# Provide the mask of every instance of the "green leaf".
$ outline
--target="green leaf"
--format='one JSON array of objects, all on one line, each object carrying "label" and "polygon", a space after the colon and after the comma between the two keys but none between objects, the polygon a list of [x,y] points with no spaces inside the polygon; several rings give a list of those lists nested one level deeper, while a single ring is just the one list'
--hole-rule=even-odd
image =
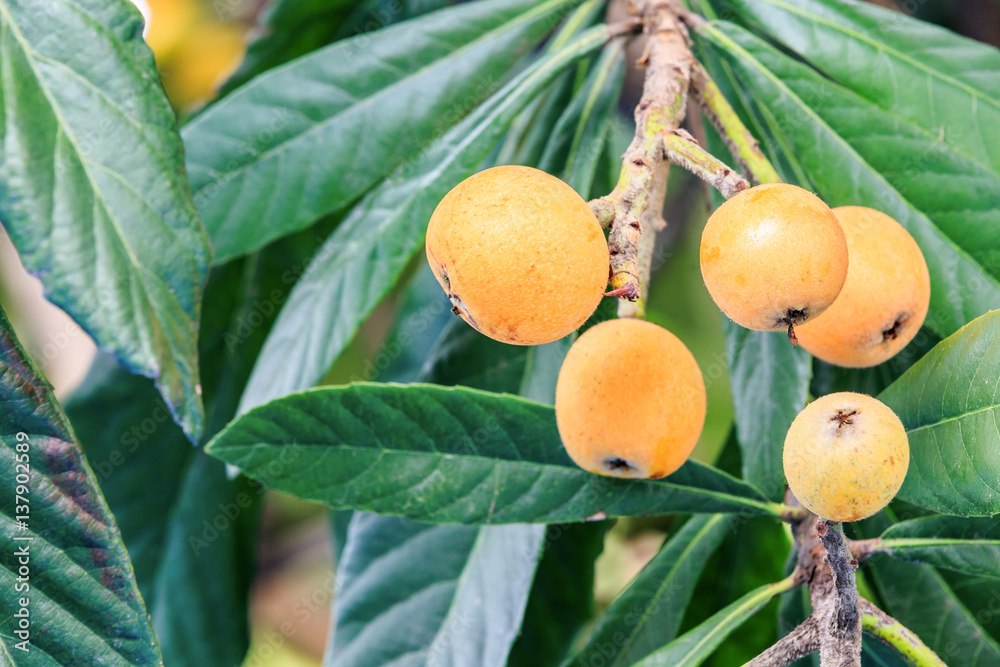
[{"label": "green leaf", "polygon": [[526,346],[513,346],[490,339],[471,327],[462,319],[454,317],[445,328],[441,336],[430,353],[420,381],[444,386],[461,385],[503,393],[518,393],[524,378],[527,360],[531,348]]},{"label": "green leaf", "polygon": [[1000,418],[1000,311],[993,311],[975,320],[936,346],[879,396],[901,419],[909,435],[910,461],[907,476],[897,498],[940,513],[967,516],[989,516],[1000,512]]},{"label": "green leaf", "polygon": [[938,570],[945,581],[962,603],[974,616],[983,629],[996,641],[1000,643],[1000,579],[983,577],[973,577],[946,570]]},{"label": "green leaf", "polygon": [[554,524],[546,527],[541,557],[525,611],[520,634],[511,650],[508,665],[560,665],[582,628],[591,621],[594,611],[595,562],[603,550],[610,521],[577,524]]},{"label": "green leaf", "polygon": [[442,196],[478,168],[521,107],[548,84],[568,64],[600,47],[607,35],[604,26],[591,29],[564,48],[537,61],[409,164],[405,165],[363,199],[327,241],[289,297],[261,353],[240,404],[241,412],[274,398],[312,386],[321,379],[366,318],[394,284],[412,257],[421,249],[428,219]]},{"label": "green leaf", "polygon": [[51,388],[28,359],[0,309],[0,453],[2,468],[0,475],[0,581],[6,594],[0,597],[0,645],[4,664],[78,664],[84,655],[88,664],[163,664],[121,535]]},{"label": "green leaf", "polygon": [[[575,71],[565,71],[556,77],[550,85],[527,104],[511,123],[505,138],[497,147],[495,164],[513,164],[537,166],[551,135],[552,129],[569,102],[579,81],[579,74],[586,64],[581,62]],[[572,39],[603,18],[605,4],[600,0],[585,0],[567,18],[542,50],[543,55],[551,54],[566,46]]]},{"label": "green leaf", "polygon": [[427,263],[422,264],[404,291],[393,326],[380,352],[385,354],[387,361],[380,360],[378,356],[365,364],[364,380],[405,383],[417,380],[427,360],[429,352],[456,317],[451,311],[451,304]]},{"label": "green leaf", "polygon": [[691,461],[666,479],[655,481],[626,480],[589,474],[575,466],[561,446],[552,408],[516,398],[459,388],[447,389],[430,385],[358,385],[322,388],[289,396],[260,407],[234,421],[208,445],[208,451],[270,487],[337,508],[351,507],[432,522],[492,523],[527,522],[580,522],[594,517],[687,512],[742,512],[748,515],[780,513],[781,506],[766,502],[753,487],[712,468]]},{"label": "green leaf", "polygon": [[[770,518],[759,517],[735,523],[733,530],[710,557],[696,586],[680,629],[682,634],[695,627],[722,608],[759,587],[787,577],[791,571],[786,572],[781,558],[790,552],[791,542],[782,525]],[[720,667],[744,664],[778,640],[774,619],[778,611],[779,601],[775,599],[764,613],[758,613],[745,621],[739,634],[728,641],[722,642],[705,664]],[[727,450],[733,445],[726,444]]]},{"label": "green leaf", "polygon": [[183,147],[176,129],[176,121],[160,84],[152,53],[142,39],[143,17],[127,0],[59,0],[42,8],[35,4],[0,0],[0,94],[4,110],[0,117],[0,218],[29,271],[41,277],[47,298],[67,311],[104,349],[111,351],[129,370],[154,378],[174,417],[193,441],[201,435],[203,416],[196,351],[197,322],[210,253],[206,233],[199,220],[184,175]]},{"label": "green leaf", "polygon": [[773,597],[794,587],[793,580],[790,578],[779,582],[765,585],[749,593],[720,611],[698,626],[637,663],[635,667],[694,667],[701,664],[725,639],[748,619],[762,609]]},{"label": "green leaf", "polygon": [[[802,166],[829,205],[867,205],[891,215],[913,235],[927,260],[932,282],[931,306],[925,325],[945,337],[984,312],[1000,306],[1000,285],[985,264],[996,228],[957,224],[949,228],[940,212],[964,210],[970,197],[977,197],[983,170],[962,156],[941,150],[938,138],[901,117],[882,110],[861,97],[733,25],[720,22],[706,25],[700,32],[706,45],[723,56],[761,108],[771,132],[779,138],[786,157]],[[926,174],[942,174],[942,186],[931,188],[923,179]],[[962,182],[960,195],[948,188]],[[986,185],[982,192],[991,193],[993,185]],[[996,196],[983,194],[992,203]]]},{"label": "green leaf", "polygon": [[805,406],[810,381],[811,357],[804,349],[792,346],[783,333],[750,331],[724,318],[724,325],[734,409],[734,420],[742,456],[743,478],[757,485],[771,499],[778,500],[783,496],[785,487],[782,460],[782,452],[786,434],[797,413]]},{"label": "green leaf", "polygon": [[[886,612],[917,634],[946,664],[966,667],[985,667],[1000,664],[1000,644],[986,633],[973,614],[954,593],[940,573],[930,566],[899,561],[877,554],[867,561],[864,566],[886,604]],[[887,527],[889,522],[884,513],[855,526],[868,535],[876,535]]]},{"label": "green leaf", "polygon": [[883,533],[880,540],[882,548],[894,558],[923,563],[972,575],[1000,578],[1000,523],[991,518],[960,520],[951,517],[931,516],[895,524]]},{"label": "green leaf", "polygon": [[551,132],[543,154],[537,168],[550,173],[561,173],[564,181],[586,198],[590,192],[599,159],[605,142],[609,119],[616,107],[624,81],[624,48],[621,42],[615,41],[606,47],[584,83],[559,118]]},{"label": "green leaf", "polygon": [[335,603],[336,630],[323,664],[329,667],[377,667],[388,664],[503,667],[520,625],[540,551],[544,527],[520,525],[478,527],[450,525],[430,526],[392,517],[354,514],[338,575],[338,592]]},{"label": "green leaf", "polygon": [[[67,403],[67,411],[121,529],[124,541],[135,564],[138,584],[152,616],[167,664],[240,664],[248,647],[247,600],[253,573],[254,540],[262,486],[250,486],[246,479],[227,480],[224,465],[190,446],[171,422],[147,379],[128,375],[105,358],[98,360],[82,386]],[[206,433],[213,434],[233,416],[239,395],[275,312],[294,279],[294,268],[316,249],[311,233],[283,240],[258,254],[215,269],[206,290],[200,352],[207,408]]]},{"label": "green leaf", "polygon": [[670,537],[658,553],[639,573],[624,592],[620,594],[602,616],[584,646],[566,663],[566,667],[587,667],[603,656],[601,663],[610,667],[632,665],[675,638],[694,589],[709,558],[733,527],[731,519],[719,514],[692,517],[677,533]]},{"label": "green leaf", "polygon": [[211,107],[185,127],[183,135],[189,150],[188,165],[195,201],[212,236],[218,262],[250,252],[283,235],[308,227],[314,221],[347,205],[400,165],[405,172],[411,161],[421,162],[421,151],[487,97],[514,62],[548,32],[563,10],[577,0],[489,0],[466,4],[336,43],[264,74]]},{"label": "green leaf", "polygon": [[731,4],[737,15],[806,58],[826,74],[883,109],[910,120],[936,136],[947,146],[1000,175],[1000,136],[990,129],[1000,125],[1000,51],[988,45],[960,36],[948,30],[872,4],[840,0],[753,0]]},{"label": "green leaf", "polygon": [[244,57],[238,68],[226,81],[220,89],[220,96],[226,95],[265,71],[307,54],[336,40],[340,26],[353,10],[355,0],[271,0],[257,16],[257,23],[253,31],[254,38],[249,43]]},{"label": "green leaf", "polygon": [[122,537],[135,564],[136,577],[167,664],[240,664],[250,641],[246,617],[247,596],[252,577],[252,558],[260,487],[250,488],[245,479],[228,481],[223,464],[191,446],[169,418],[148,380],[127,373],[102,357],[66,407],[121,529]]}]

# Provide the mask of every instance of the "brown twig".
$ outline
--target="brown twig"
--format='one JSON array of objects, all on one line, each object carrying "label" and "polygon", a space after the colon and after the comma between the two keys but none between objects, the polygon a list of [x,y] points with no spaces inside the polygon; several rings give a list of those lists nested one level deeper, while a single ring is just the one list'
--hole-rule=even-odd
[{"label": "brown twig", "polygon": [[785,667],[799,659],[819,650],[820,646],[820,627],[816,617],[810,617],[791,632],[748,663],[745,663],[744,667]]},{"label": "brown twig", "polygon": [[824,621],[827,627],[821,628],[820,641],[820,652],[821,664],[825,667],[860,667],[861,629],[855,571],[858,564],[849,549],[839,523],[820,520],[815,525],[815,529],[826,552],[826,562],[832,576],[833,592],[825,591],[824,605],[828,610]]},{"label": "brown twig", "polygon": [[643,213],[640,222],[643,232],[639,240],[637,258],[640,292],[636,300],[621,299],[618,303],[617,314],[618,318],[644,318],[646,310],[646,292],[644,288],[649,284],[656,241],[656,233],[666,228],[666,222],[663,218],[663,208],[666,196],[669,173],[669,163],[662,160],[653,177],[649,198],[650,203]]},{"label": "brown twig", "polygon": [[855,559],[860,563],[875,554],[885,551],[881,538],[874,538],[863,540],[848,540],[848,545]]},{"label": "brown twig", "polygon": [[654,175],[664,156],[663,138],[679,126],[684,116],[693,57],[690,51],[686,29],[671,6],[652,0],[637,0],[636,8],[643,21],[644,31],[648,38],[646,51],[639,63],[647,67],[642,97],[635,111],[636,133],[622,160],[622,169],[618,184],[611,193],[592,204],[599,219],[610,224],[609,247],[611,255],[610,294],[634,301],[641,295],[641,272],[639,260],[639,243],[642,233],[641,219],[650,202]]}]

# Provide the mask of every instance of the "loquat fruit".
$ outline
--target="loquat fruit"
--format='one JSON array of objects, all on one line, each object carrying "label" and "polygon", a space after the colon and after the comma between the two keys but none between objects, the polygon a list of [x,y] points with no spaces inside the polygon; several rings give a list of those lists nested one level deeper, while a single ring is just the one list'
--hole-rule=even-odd
[{"label": "loquat fruit", "polygon": [[555,407],[558,430],[568,454],[581,468],[601,475],[632,478],[661,478],[677,470],[689,457],[700,436],[706,416],[706,392],[702,376],[694,357],[680,340],[666,329],[645,321],[632,319],[607,320],[589,329],[570,347],[557,380]]},{"label": "loquat fruit", "polygon": [[899,490],[906,476],[909,460],[909,445],[905,428],[894,412],[875,398],[851,392],[842,392],[827,395],[815,400],[798,414],[787,433],[783,451],[783,467],[790,489],[804,506],[822,518],[834,521],[855,521],[871,516],[885,507]]},{"label": "loquat fruit", "polygon": [[846,206],[833,209],[846,237],[850,260],[845,285],[831,306],[818,316],[797,327],[798,340],[807,351],[826,362],[846,367],[868,367],[884,362],[898,353],[913,339],[923,323],[928,311],[930,296],[930,277],[924,256],[912,236],[890,216],[868,207]]},{"label": "loquat fruit", "polygon": [[453,310],[480,332],[505,344],[536,345],[558,340],[580,327],[596,309],[608,280],[609,254],[606,240],[597,219],[585,201],[563,181],[539,170],[521,166],[500,166],[475,174],[452,189],[441,201],[432,215],[427,231],[426,254],[430,265],[453,305]]},{"label": "loquat fruit", "polygon": [[729,318],[746,328],[765,331],[786,330],[795,343],[794,326],[818,315],[834,302],[847,277],[848,251],[844,234],[831,210],[815,195],[794,185],[778,183],[761,185],[742,191],[721,205],[708,220],[701,239],[700,256],[702,276],[714,301]]}]

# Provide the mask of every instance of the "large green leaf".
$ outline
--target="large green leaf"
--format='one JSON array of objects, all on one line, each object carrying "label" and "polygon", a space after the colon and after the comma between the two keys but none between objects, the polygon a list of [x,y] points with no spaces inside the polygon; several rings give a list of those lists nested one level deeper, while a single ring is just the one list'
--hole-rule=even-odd
[{"label": "large green leaf", "polygon": [[1000,642],[1000,579],[989,577],[973,577],[946,570],[938,570],[945,581],[962,603],[973,615],[981,626],[995,641]]},{"label": "large green leaf", "polygon": [[[512,122],[504,140],[497,146],[495,163],[537,166],[551,137],[552,130],[571,99],[579,82],[579,76],[586,63],[580,63],[575,71],[566,71],[557,76],[550,85],[525,106]],[[548,41],[542,53],[550,54],[566,46],[574,37],[603,18],[604,9],[602,0],[584,0],[563,23],[557,33]]]},{"label": "large green leaf", "polygon": [[520,525],[477,527],[449,525],[431,526],[393,517],[354,514],[338,574],[338,593],[335,603],[336,631],[324,662],[328,667],[379,667],[387,664],[502,667],[518,630],[539,555],[544,527]]},{"label": "large green leaf", "polygon": [[370,32],[441,8],[454,2],[447,0],[271,0],[257,16],[257,25],[252,32],[253,38],[239,67],[220,89],[223,96],[261,73],[336,41]]},{"label": "large green leaf", "polygon": [[122,536],[135,565],[137,579],[167,664],[240,664],[248,646],[247,599],[252,576],[253,549],[260,485],[251,488],[244,479],[229,481],[222,463],[191,447],[177,427],[170,422],[149,380],[128,374],[103,357],[87,377],[83,391],[76,393],[66,407],[121,528]]},{"label": "large green leaf", "polygon": [[4,109],[0,116],[0,216],[27,269],[42,278],[47,298],[66,310],[94,339],[132,371],[154,378],[170,409],[192,441],[201,435],[203,418],[196,350],[197,323],[210,252],[207,237],[199,220],[184,175],[183,148],[172,111],[160,85],[152,53],[142,39],[142,16],[127,0],[58,0],[45,6],[1,0],[0,9],[0,95]]},{"label": "large green leaf", "polygon": [[699,625],[636,664],[636,667],[695,667],[703,662],[729,635],[737,629],[749,618],[762,609],[775,596],[794,587],[791,578],[779,582],[765,585],[749,593],[720,611]]},{"label": "large green leaf", "polygon": [[544,151],[537,167],[551,173],[562,173],[563,179],[580,194],[586,198],[591,190],[598,161],[604,146],[608,127],[608,121],[615,109],[621,92],[625,74],[624,47],[617,41],[606,46],[600,57],[582,86],[553,127]]},{"label": "large green leaf", "polygon": [[497,392],[517,394],[525,378],[527,361],[532,348],[527,346],[514,346],[499,342],[485,336],[459,317],[453,317],[430,352],[420,381],[444,386],[461,385]]},{"label": "large green leaf", "polygon": [[220,94],[225,95],[262,73],[335,41],[341,25],[350,14],[357,3],[353,0],[271,0],[260,12],[244,57],[238,68],[226,81],[220,89]]},{"label": "large green leaf", "polygon": [[291,395],[257,408],[236,420],[208,445],[209,452],[276,489],[332,506],[362,509],[431,522],[493,523],[524,522],[580,522],[596,517],[679,512],[742,512],[748,515],[781,513],[781,506],[765,501],[754,487],[692,460],[665,480],[647,481],[617,479],[590,474],[575,466],[561,446],[552,409],[523,399],[459,388],[447,389],[430,385],[358,385],[322,388]]},{"label": "large green leaf", "polygon": [[606,27],[598,26],[589,30],[562,49],[537,61],[419,156],[412,164],[404,165],[361,201],[327,241],[289,297],[261,353],[240,404],[241,412],[274,398],[311,386],[320,380],[366,318],[394,284],[407,264],[421,247],[427,222],[435,206],[452,187],[475,171],[495,145],[518,110],[567,65],[599,47],[607,37]]},{"label": "large green leaf", "polygon": [[733,528],[731,519],[723,515],[694,516],[675,535],[671,536],[658,553],[615,600],[602,616],[584,646],[566,663],[566,667],[587,667],[603,656],[601,663],[610,667],[632,665],[674,639],[696,584],[709,557]]},{"label": "large green leaf", "polygon": [[[688,606],[680,632],[686,632],[745,594],[789,575],[783,568],[783,557],[790,551],[791,541],[780,523],[764,516],[735,524],[735,530],[725,537],[724,541],[706,563]],[[738,635],[721,643],[704,664],[713,667],[726,667],[744,664],[775,642],[778,637],[774,620],[778,610],[778,599],[768,605],[774,607],[745,620]]]},{"label": "large green leaf", "polygon": [[782,461],[782,453],[785,436],[794,418],[806,403],[811,369],[810,356],[801,348],[793,347],[783,333],[751,331],[735,324],[726,318],[724,322],[734,409],[734,422],[742,454],[743,478],[754,483],[773,499],[781,499],[785,488]]},{"label": "large green leaf", "polygon": [[467,4],[336,43],[262,75],[207,110],[184,128],[183,136],[189,148],[188,165],[196,203],[212,237],[218,261],[250,252],[281,236],[300,229],[350,203],[398,166],[419,159],[420,151],[488,96],[515,60],[546,34],[563,10],[577,0],[548,0],[538,5],[534,0],[487,0]]},{"label": "large green leaf", "polygon": [[[989,309],[1000,307],[1000,285],[984,264],[995,247],[997,225],[985,229],[963,224],[961,216],[941,216],[941,211],[964,211],[970,197],[978,197],[984,169],[960,154],[942,150],[937,136],[905,119],[884,110],[730,23],[709,23],[700,30],[704,43],[727,60],[732,70],[757,101],[771,133],[778,137],[784,156],[802,166],[829,205],[866,205],[886,212],[905,226],[922,248],[932,279],[931,303],[926,325],[944,337]],[[941,186],[930,187],[923,177],[927,174],[941,174]],[[992,186],[984,186],[985,201],[994,202]]]},{"label": "large green leaf", "polygon": [[83,655],[88,664],[139,665],[163,664],[122,538],[89,466],[51,389],[27,358],[0,309],[0,458],[3,466],[0,475],[0,581],[6,594],[0,597],[0,661],[4,664],[80,664]]},{"label": "large green leaf", "polygon": [[[246,605],[253,572],[254,538],[262,486],[248,484],[247,479],[227,480],[224,465],[190,446],[169,419],[147,380],[130,376],[102,359],[98,361],[80,390],[72,396],[66,408],[121,528],[124,541],[134,561],[139,588],[148,604],[167,664],[240,664],[249,643]],[[294,280],[294,268],[315,250],[316,242],[309,232],[283,240],[255,255],[215,269],[206,289],[200,352],[207,410],[206,434],[213,434],[233,416],[240,393],[275,313]]]},{"label": "large green leaf", "polygon": [[935,347],[879,396],[901,419],[909,435],[910,463],[906,479],[898,495],[900,499],[941,513],[968,516],[987,516],[1000,513],[1000,385],[1000,311],[993,311],[970,323]]},{"label": "large green leaf", "polygon": [[546,527],[541,556],[525,612],[520,634],[511,651],[508,665],[560,665],[583,627],[591,621],[594,613],[595,562],[603,549],[610,521],[573,524],[557,524]]},{"label": "large green leaf", "polygon": [[[985,667],[1000,664],[1000,644],[985,632],[970,609],[964,605],[939,572],[930,566],[894,560],[878,554],[865,563],[865,572],[875,584],[885,603],[887,612],[918,635],[946,664],[966,667]],[[887,528],[890,521],[881,514],[856,526],[866,535],[876,535]]]},{"label": "large green leaf", "polygon": [[991,518],[961,520],[950,517],[933,516],[907,521],[892,526],[881,535],[881,547],[894,558],[920,562],[968,574],[1000,578],[1000,523]]},{"label": "large green leaf", "polygon": [[935,135],[947,147],[1000,174],[1000,135],[991,129],[1000,124],[1000,50],[898,12],[851,0],[750,0],[727,4],[742,19],[796,51],[827,74],[885,110],[906,118]]}]

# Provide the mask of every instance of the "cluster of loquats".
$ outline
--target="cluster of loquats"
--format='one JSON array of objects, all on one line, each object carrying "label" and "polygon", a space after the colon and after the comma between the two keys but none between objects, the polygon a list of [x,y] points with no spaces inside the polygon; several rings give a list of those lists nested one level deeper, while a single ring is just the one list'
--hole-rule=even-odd
[{"label": "cluster of loquats", "polygon": [[[426,249],[429,264],[452,303],[454,312],[480,332],[503,343],[535,346],[557,340],[577,330],[592,314],[603,296],[609,276],[609,251],[602,228],[587,203],[569,185],[541,171],[520,165],[490,168],[466,179],[446,195],[433,213],[428,227]],[[688,459],[701,433],[706,413],[706,390],[695,358],[681,341],[664,328],[641,320],[613,319],[590,328],[572,345],[560,371],[556,393],[556,415],[559,432],[568,454],[581,468],[603,475],[634,478],[659,478],[674,472]]]},{"label": "cluster of loquats", "polygon": [[[700,251],[702,275],[711,296],[725,314],[743,327],[764,331],[786,331],[791,341],[824,361],[848,367],[872,366],[893,357],[915,336],[928,312],[930,277],[919,247],[902,226],[884,213],[862,207],[831,208],[803,188],[779,183],[745,189],[719,207],[705,224]],[[504,166],[485,170],[460,183],[437,205],[427,230],[427,260],[459,316],[484,335],[509,344],[536,345],[557,340],[577,330],[594,312],[606,288],[610,263],[607,242],[595,214],[575,191],[557,178],[526,166]],[[614,319],[596,325],[580,336],[570,349],[559,374],[555,404],[558,429],[567,453],[581,468],[602,475],[653,480],[673,473],[688,459],[701,433],[706,415],[706,391],[699,367],[687,347],[668,330],[638,319]],[[789,430],[784,449],[784,470],[791,489],[806,507],[827,520],[854,521],[875,514],[893,498],[905,478],[909,457],[906,432],[896,415],[876,398],[841,392],[819,398],[800,413]]]},{"label": "cluster of loquats", "polygon": [[[701,271],[711,296],[727,316],[744,327],[765,331],[786,329],[790,340],[825,362],[847,367],[870,367],[892,358],[911,341],[926,318],[931,292],[927,265],[915,240],[896,220],[874,209],[849,205],[831,210],[814,194],[789,184],[769,184],[747,189],[721,205],[706,224],[700,247]],[[788,431],[783,450],[783,467],[790,489],[808,510],[831,521],[855,521],[875,514],[890,502],[903,483],[910,458],[906,432],[897,416],[876,398],[854,393],[837,393],[818,398],[799,414]]]}]

